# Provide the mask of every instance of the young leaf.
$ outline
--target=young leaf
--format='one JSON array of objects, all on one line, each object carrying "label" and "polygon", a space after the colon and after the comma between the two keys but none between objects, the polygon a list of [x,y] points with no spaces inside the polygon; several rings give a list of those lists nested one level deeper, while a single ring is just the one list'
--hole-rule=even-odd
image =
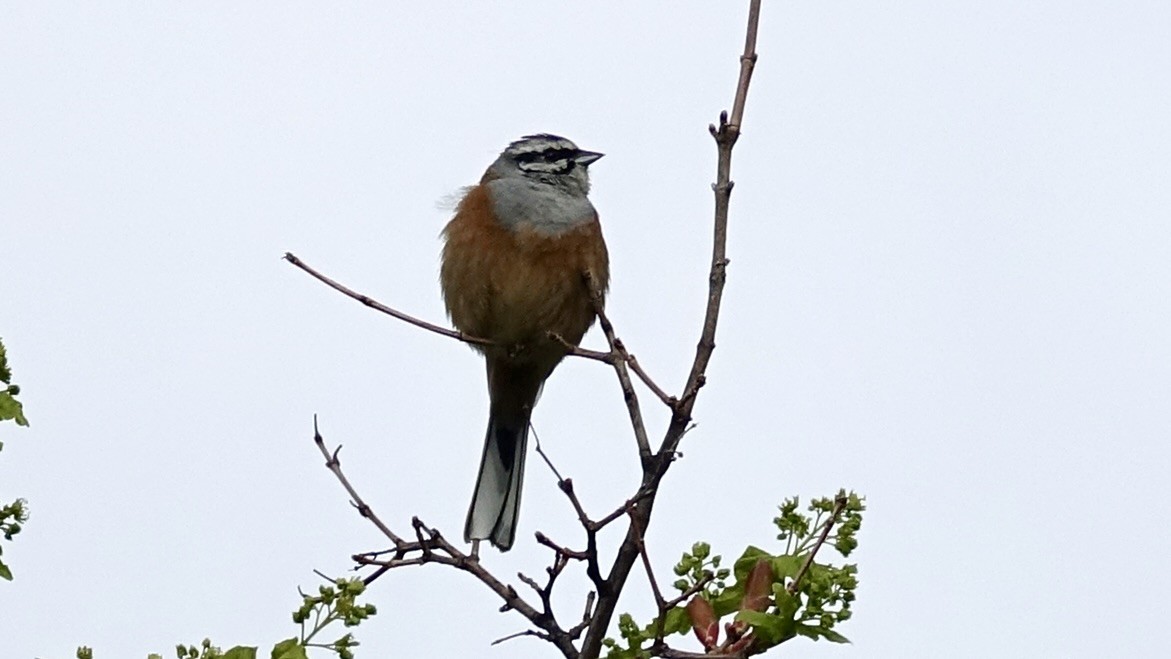
[{"label": "young leaf", "polygon": [[686,608],[677,606],[671,609],[665,614],[662,625],[662,631],[664,636],[675,634],[683,634],[691,629],[691,620]]},{"label": "young leaf", "polygon": [[273,649],[271,655],[271,659],[308,659],[305,647],[301,645],[298,639],[294,637],[280,642]]},{"label": "young leaf", "polygon": [[736,614],[736,620],[744,623],[751,627],[758,643],[757,647],[766,648],[777,645],[792,637],[794,622],[775,615],[750,610],[746,610]]}]

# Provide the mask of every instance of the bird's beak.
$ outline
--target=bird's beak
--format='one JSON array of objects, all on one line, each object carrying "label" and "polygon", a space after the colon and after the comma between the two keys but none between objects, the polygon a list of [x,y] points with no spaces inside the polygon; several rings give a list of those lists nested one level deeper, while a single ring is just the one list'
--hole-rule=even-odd
[{"label": "bird's beak", "polygon": [[582,150],[579,150],[573,159],[576,164],[583,166],[587,166],[591,164],[604,156],[603,153],[594,152]]}]

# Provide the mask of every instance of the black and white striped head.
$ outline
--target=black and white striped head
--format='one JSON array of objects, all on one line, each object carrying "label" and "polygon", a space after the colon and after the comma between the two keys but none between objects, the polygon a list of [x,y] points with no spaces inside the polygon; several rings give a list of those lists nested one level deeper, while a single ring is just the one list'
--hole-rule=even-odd
[{"label": "black and white striped head", "polygon": [[499,177],[520,175],[539,182],[565,187],[583,194],[589,191],[588,166],[603,156],[601,153],[583,150],[566,138],[550,134],[528,135],[510,144],[490,168],[489,173]]}]

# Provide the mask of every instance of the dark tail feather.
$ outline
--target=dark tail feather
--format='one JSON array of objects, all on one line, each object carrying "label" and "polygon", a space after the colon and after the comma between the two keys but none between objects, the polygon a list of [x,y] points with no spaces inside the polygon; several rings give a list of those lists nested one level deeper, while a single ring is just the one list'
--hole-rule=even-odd
[{"label": "dark tail feather", "polygon": [[513,544],[516,532],[527,445],[528,415],[512,423],[504,423],[494,412],[490,417],[478,478],[465,525],[464,541],[488,540],[501,551],[507,551]]}]

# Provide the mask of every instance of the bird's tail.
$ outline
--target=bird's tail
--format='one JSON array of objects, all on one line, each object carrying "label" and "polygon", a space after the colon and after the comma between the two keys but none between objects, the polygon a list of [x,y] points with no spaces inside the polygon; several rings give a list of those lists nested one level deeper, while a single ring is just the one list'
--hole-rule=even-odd
[{"label": "bird's tail", "polygon": [[528,410],[519,415],[504,415],[495,410],[491,412],[478,476],[464,531],[465,541],[488,540],[501,551],[507,551],[513,544],[517,526],[527,444],[529,417]]}]

